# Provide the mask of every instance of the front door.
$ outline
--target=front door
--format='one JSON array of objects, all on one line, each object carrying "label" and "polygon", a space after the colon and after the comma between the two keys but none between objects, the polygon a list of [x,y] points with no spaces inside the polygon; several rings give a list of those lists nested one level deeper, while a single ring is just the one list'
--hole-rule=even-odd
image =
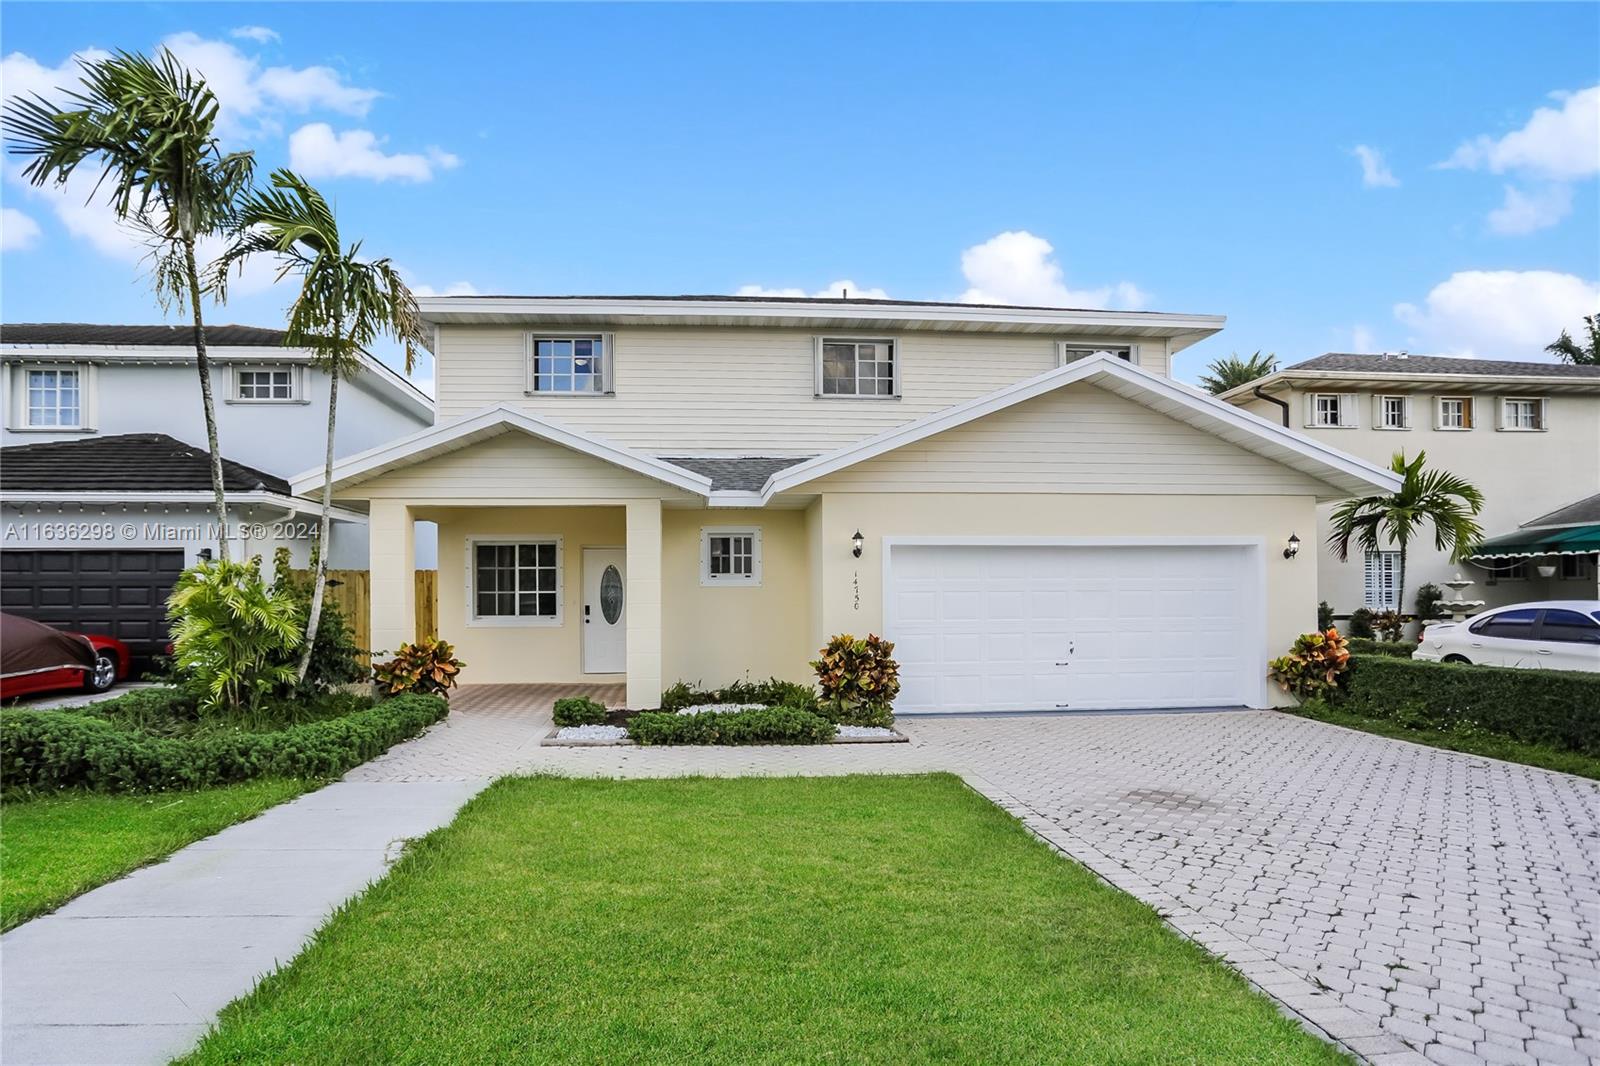
[{"label": "front door", "polygon": [[583,668],[585,673],[624,673],[626,668],[626,629],[625,550],[611,548],[584,548],[583,553]]}]

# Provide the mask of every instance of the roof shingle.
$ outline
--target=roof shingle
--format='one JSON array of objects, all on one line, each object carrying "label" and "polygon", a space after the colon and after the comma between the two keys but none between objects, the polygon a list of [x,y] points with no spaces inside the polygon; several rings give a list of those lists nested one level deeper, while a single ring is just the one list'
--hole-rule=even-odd
[{"label": "roof shingle", "polygon": [[1381,373],[1403,375],[1456,374],[1531,376],[1562,378],[1600,378],[1600,367],[1550,362],[1500,361],[1456,357],[1328,353],[1285,368],[1290,371],[1319,371],[1365,373]]},{"label": "roof shingle", "polygon": [[[97,324],[93,323],[16,323],[0,325],[0,344],[105,345],[170,346],[193,347],[193,326]],[[243,325],[223,324],[206,326],[207,347],[282,347],[287,334],[285,330]]]},{"label": "roof shingle", "polygon": [[1533,528],[1594,523],[1600,524],[1600,494],[1595,494],[1523,523],[1522,528]]},{"label": "roof shingle", "polygon": [[[0,492],[167,492],[208,491],[212,487],[208,452],[161,433],[101,436],[79,440],[46,442],[0,449]],[[281,477],[223,458],[224,487],[230,492],[262,491],[289,496],[290,486]]]},{"label": "roof shingle", "polygon": [[712,479],[712,491],[760,491],[773,473],[806,461],[808,457],[670,457],[662,456],[662,460]]}]

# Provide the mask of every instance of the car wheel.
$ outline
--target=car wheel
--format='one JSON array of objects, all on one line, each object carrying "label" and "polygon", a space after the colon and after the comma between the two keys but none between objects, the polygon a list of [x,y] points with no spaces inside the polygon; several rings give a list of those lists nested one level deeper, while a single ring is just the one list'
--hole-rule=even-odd
[{"label": "car wheel", "polygon": [[1471,661],[1462,655],[1456,654],[1451,654],[1443,657],[1442,662],[1469,665],[1471,665]]},{"label": "car wheel", "polygon": [[85,680],[85,688],[94,692],[103,692],[112,688],[116,682],[119,664],[118,658],[115,652],[108,649],[99,649],[96,653],[95,667]]}]

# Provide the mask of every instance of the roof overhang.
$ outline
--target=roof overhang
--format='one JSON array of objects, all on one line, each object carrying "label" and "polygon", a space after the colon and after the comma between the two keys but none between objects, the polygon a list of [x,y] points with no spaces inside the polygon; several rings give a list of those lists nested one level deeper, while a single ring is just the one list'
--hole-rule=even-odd
[{"label": "roof overhang", "polygon": [[1243,410],[1200,391],[1139,368],[1106,353],[1093,355],[998,391],[775,473],[760,492],[760,503],[819,478],[1039,396],[1080,382],[1095,385],[1316,478],[1339,492],[1323,498],[1331,499],[1380,491],[1399,491],[1400,476]]},{"label": "roof overhang", "polygon": [[[130,489],[119,491],[81,491],[57,492],[26,490],[0,491],[0,504],[24,506],[47,506],[89,509],[108,507],[139,507],[147,509],[152,506],[212,507],[216,499],[211,491],[144,491]],[[320,503],[272,492],[250,491],[226,493],[228,505],[243,507],[256,506],[276,508],[290,514],[320,514]],[[335,506],[329,513],[335,521],[366,522],[366,514]]]},{"label": "roof overhang", "polygon": [[[336,462],[332,471],[335,491],[388,472],[454,451],[509,432],[518,432],[594,457],[668,485],[708,498],[711,494],[711,479],[654,457],[554,423],[503,403]],[[320,491],[324,483],[324,469],[319,467],[290,478],[291,490],[298,495]]]},{"label": "roof overhang", "polygon": [[1389,389],[1397,392],[1436,391],[1442,388],[1468,392],[1521,390],[1543,393],[1600,393],[1600,378],[1575,378],[1550,375],[1467,374],[1451,373],[1381,372],[1291,369],[1276,372],[1221,393],[1218,398],[1228,402],[1247,401],[1253,397],[1256,387],[1269,394],[1294,389],[1306,390],[1327,389]]},{"label": "roof overhang", "polygon": [[1223,329],[1226,316],[935,303],[856,300],[823,301],[696,296],[676,298],[622,297],[442,296],[418,298],[424,319],[432,324],[616,326],[776,327],[818,329],[931,330],[939,331],[1081,335],[1166,339],[1174,352]]}]

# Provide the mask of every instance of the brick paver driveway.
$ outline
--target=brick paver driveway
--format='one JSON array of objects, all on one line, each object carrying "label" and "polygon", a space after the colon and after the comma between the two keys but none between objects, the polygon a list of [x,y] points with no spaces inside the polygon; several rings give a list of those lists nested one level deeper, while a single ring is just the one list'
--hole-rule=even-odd
[{"label": "brick paver driveway", "polygon": [[912,745],[725,749],[583,749],[540,747],[548,714],[531,713],[528,689],[482,687],[464,690],[447,725],[351,773],[354,780],[470,779],[535,769],[613,775],[957,771],[1071,855],[1158,908],[1174,926],[1223,956],[1285,1004],[1372,1060],[1503,1063],[1600,1061],[1600,785],[1573,777],[1392,741],[1271,712],[902,720]]}]

